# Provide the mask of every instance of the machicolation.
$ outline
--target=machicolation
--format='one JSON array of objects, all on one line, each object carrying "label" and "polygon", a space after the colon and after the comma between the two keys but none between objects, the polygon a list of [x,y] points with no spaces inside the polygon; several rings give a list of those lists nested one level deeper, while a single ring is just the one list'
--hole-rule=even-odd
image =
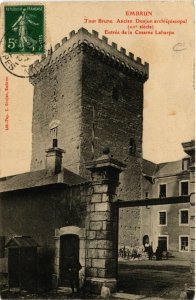
[{"label": "machicolation", "polygon": [[54,47],[54,52],[52,49],[48,51],[48,55],[42,54],[41,61],[37,60],[30,67],[29,74],[30,72],[30,83],[35,84],[45,77],[49,76],[56,68],[58,69],[62,64],[67,63],[74,57],[80,53],[85,52],[104,62],[105,64],[109,65],[114,68],[116,68],[127,75],[132,76],[136,76],[141,82],[145,82],[148,78],[149,74],[149,64],[147,63],[142,64],[141,57],[134,58],[134,54],[130,52],[126,55],[126,49],[121,47],[118,51],[118,45],[115,43],[108,44],[108,38],[104,36],[100,40],[98,32],[93,29],[91,34],[89,31],[84,28],[80,28],[76,34],[74,30],[69,33],[70,38],[64,37],[61,44],[57,43]]}]

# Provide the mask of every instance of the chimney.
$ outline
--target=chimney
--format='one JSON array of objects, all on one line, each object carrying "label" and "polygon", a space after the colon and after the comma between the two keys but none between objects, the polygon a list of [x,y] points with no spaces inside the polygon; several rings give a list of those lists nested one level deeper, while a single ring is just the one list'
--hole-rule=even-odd
[{"label": "chimney", "polygon": [[53,144],[51,149],[50,147],[47,151],[46,149],[46,169],[47,173],[52,175],[53,174],[57,174],[61,172],[62,166],[62,154],[66,152],[58,147],[58,141],[57,139],[53,139]]}]

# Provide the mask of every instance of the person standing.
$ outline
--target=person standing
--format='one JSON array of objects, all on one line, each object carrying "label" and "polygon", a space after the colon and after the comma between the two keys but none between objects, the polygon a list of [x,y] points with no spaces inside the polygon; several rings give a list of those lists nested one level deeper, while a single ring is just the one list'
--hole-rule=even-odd
[{"label": "person standing", "polygon": [[153,260],[152,259],[154,253],[153,252],[152,242],[151,241],[151,245],[150,245],[148,250],[149,252],[148,251],[149,260]]},{"label": "person standing", "polygon": [[74,288],[76,288],[78,293],[79,289],[79,269],[80,271],[82,267],[79,261],[76,256],[76,255],[73,256],[71,256],[68,263],[68,269],[69,279],[72,291],[72,294],[74,294]]}]

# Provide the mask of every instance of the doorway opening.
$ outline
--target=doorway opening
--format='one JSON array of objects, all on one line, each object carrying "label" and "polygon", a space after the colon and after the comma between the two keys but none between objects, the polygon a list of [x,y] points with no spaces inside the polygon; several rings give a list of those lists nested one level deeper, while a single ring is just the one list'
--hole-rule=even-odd
[{"label": "doorway opening", "polygon": [[[75,260],[79,261],[79,239],[78,235],[70,234],[66,234],[61,236],[60,237],[60,281],[62,286],[66,286],[69,280],[69,274],[68,267],[69,269],[70,260],[76,259]],[[79,277],[79,273],[78,271],[78,275]]]},{"label": "doorway opening", "polygon": [[145,244],[149,244],[149,236],[148,235],[144,235],[143,238],[143,246],[145,246]]},{"label": "doorway opening", "polygon": [[168,237],[166,236],[159,236],[158,239],[158,246],[161,250],[162,248],[162,251],[167,251],[168,247]]}]

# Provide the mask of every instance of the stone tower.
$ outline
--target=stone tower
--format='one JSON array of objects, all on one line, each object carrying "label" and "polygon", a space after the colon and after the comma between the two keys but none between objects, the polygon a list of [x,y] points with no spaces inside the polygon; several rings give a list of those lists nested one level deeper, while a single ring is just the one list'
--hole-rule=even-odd
[{"label": "stone tower", "polygon": [[51,139],[58,137],[59,147],[65,150],[63,161],[63,166],[82,176],[88,177],[90,173],[85,169],[85,163],[100,156],[104,147],[108,146],[115,159],[126,162],[127,168],[120,179],[119,198],[139,199],[141,195],[141,169],[142,147],[143,117],[143,86],[148,77],[148,63],[142,64],[140,57],[135,59],[132,53],[127,54],[124,48],[119,49],[116,43],[109,45],[106,37],[99,38],[96,31],[89,32],[82,27],[78,32],[72,31],[69,39],[63,38],[61,44],[56,44],[53,51],[49,51],[47,56],[43,55],[41,61],[37,61],[30,67],[30,81],[34,86],[32,138],[32,150],[31,171],[43,169],[45,165],[45,149],[51,146]]}]

